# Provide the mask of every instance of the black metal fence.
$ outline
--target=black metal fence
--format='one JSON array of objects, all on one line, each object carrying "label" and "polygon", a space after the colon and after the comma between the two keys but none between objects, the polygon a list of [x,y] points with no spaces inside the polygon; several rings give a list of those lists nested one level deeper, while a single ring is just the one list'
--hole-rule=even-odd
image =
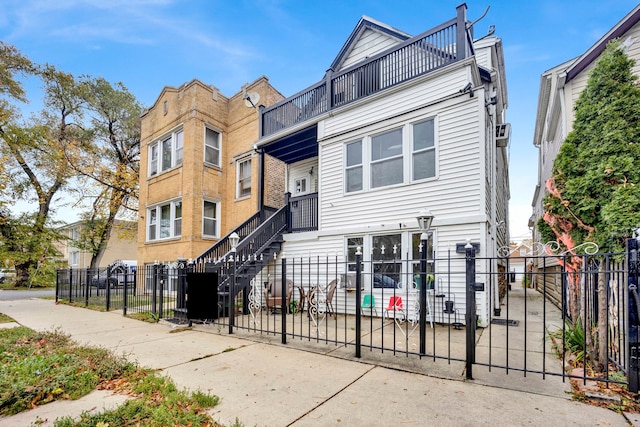
[{"label": "black metal fence", "polygon": [[162,263],[124,269],[103,268],[99,269],[63,269],[57,270],[56,290],[56,301],[63,301],[80,305],[97,307],[106,311],[117,310],[123,310],[123,314],[137,315],[143,318],[157,319],[162,318],[173,318],[179,294],[184,295],[184,289],[178,293],[178,270],[175,263]]},{"label": "black metal fence", "polygon": [[[627,384],[629,371],[629,299],[627,295],[629,268],[625,254],[571,254],[484,258],[475,256],[475,251],[469,244],[464,253],[450,252],[443,257],[426,259],[422,256],[372,255],[364,262],[361,255],[256,257],[244,253],[189,265],[185,260],[139,267],[136,273],[122,277],[112,286],[108,275],[104,288],[92,284],[97,273],[84,270],[62,270],[58,272],[57,298],[89,304],[96,298],[103,298],[106,309],[123,308],[123,314],[213,325],[218,331],[275,337],[285,344],[294,341],[311,345],[321,344],[352,349],[359,358],[363,351],[439,361],[464,363],[467,377],[473,378],[473,366],[508,372],[512,371],[584,381],[594,380]],[[207,306],[206,315],[191,316],[189,310],[196,301]],[[216,289],[203,299],[198,289]],[[579,366],[593,368],[599,362],[603,369],[572,369]]]}]

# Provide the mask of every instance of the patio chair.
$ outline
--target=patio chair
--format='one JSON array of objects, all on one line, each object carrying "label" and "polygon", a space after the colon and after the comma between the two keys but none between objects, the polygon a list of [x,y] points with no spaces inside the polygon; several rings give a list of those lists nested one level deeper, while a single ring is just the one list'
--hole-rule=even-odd
[{"label": "patio chair", "polygon": [[333,304],[333,300],[337,286],[337,279],[335,279],[331,281],[327,287],[326,300],[327,313],[331,316],[332,315],[337,318],[337,314],[334,309]]},{"label": "patio chair", "polygon": [[375,313],[377,317],[377,310],[375,304],[375,300],[374,295],[370,294],[364,294],[363,296],[363,300],[361,306],[361,313],[364,314],[364,310],[367,309],[371,312],[369,314],[370,316],[374,313]]},{"label": "patio chair", "polygon": [[[280,281],[274,282],[270,281],[264,290],[265,303],[267,308],[273,313],[275,313],[276,308],[279,307],[282,309],[282,286]],[[287,279],[286,284],[285,308],[288,310],[291,297],[293,293],[293,282]]]},{"label": "patio chair", "polygon": [[393,312],[393,319],[398,321],[398,313],[400,316],[400,320],[404,320],[405,316],[402,297],[397,295],[395,296],[390,296],[388,306],[384,310],[384,315],[390,319],[389,312]]},{"label": "patio chair", "polygon": [[305,305],[307,301],[307,295],[303,286],[302,285],[298,285],[297,287],[299,292],[300,300],[297,306],[297,312],[303,313],[301,312],[305,309]]}]

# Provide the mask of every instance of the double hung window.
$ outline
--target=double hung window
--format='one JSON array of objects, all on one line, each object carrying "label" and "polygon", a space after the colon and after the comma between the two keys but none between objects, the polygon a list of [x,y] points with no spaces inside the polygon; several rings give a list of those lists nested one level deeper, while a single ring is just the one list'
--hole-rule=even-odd
[{"label": "double hung window", "polygon": [[349,192],[361,191],[363,188],[363,180],[362,141],[356,141],[346,145],[346,169],[345,173],[346,187],[346,191]]},{"label": "double hung window", "polygon": [[237,198],[241,198],[246,197],[251,195],[251,158],[243,160],[239,160],[236,165],[237,165]]},{"label": "double hung window", "polygon": [[218,218],[219,208],[217,202],[208,201],[204,201],[203,208],[203,235],[209,237],[218,237]]},{"label": "double hung window", "polygon": [[375,188],[390,185],[401,183],[403,182],[403,148],[402,129],[396,129],[386,133],[374,136],[371,139],[371,188]]},{"label": "double hung window", "polygon": [[184,134],[182,129],[179,129],[165,136],[159,140],[149,145],[149,176],[153,176],[161,172],[165,171],[182,164],[183,156],[183,140]]},{"label": "double hung window", "polygon": [[220,167],[220,161],[221,133],[207,127],[205,129],[205,163]]},{"label": "double hung window", "polygon": [[413,181],[434,177],[436,175],[435,166],[435,155],[434,120],[427,120],[413,125],[412,158]]},{"label": "double hung window", "polygon": [[344,171],[345,193],[370,190],[400,184],[413,182],[436,177],[436,148],[435,119],[429,119],[418,122],[408,123],[400,127],[377,134],[364,137],[360,140],[346,143],[344,153],[345,158]]},{"label": "double hung window", "polygon": [[148,220],[147,227],[147,240],[152,241],[166,239],[181,236],[182,206],[179,199],[178,201],[167,202],[153,206],[147,209],[147,216]]}]

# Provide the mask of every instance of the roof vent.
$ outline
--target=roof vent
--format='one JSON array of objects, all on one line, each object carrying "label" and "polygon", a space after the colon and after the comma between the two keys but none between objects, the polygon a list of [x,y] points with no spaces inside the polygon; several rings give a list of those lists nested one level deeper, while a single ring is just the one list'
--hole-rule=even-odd
[{"label": "roof vent", "polygon": [[510,138],[511,128],[510,123],[504,123],[496,125],[496,145],[499,147],[507,147]]}]

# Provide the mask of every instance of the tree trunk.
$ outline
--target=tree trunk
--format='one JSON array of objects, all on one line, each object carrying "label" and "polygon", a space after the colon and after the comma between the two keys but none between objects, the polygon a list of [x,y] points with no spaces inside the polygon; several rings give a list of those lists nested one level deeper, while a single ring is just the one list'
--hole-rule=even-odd
[{"label": "tree trunk", "polygon": [[598,290],[597,294],[598,302],[598,363],[598,367],[597,372],[603,372],[605,367],[608,362],[608,324],[607,320],[608,306],[608,284],[605,279],[606,275],[602,270],[602,266],[600,266],[598,277]]},{"label": "tree trunk", "polygon": [[33,264],[30,260],[22,263],[15,263],[16,276],[15,287],[28,287],[29,283],[29,277],[30,279],[29,270],[30,266]]}]

